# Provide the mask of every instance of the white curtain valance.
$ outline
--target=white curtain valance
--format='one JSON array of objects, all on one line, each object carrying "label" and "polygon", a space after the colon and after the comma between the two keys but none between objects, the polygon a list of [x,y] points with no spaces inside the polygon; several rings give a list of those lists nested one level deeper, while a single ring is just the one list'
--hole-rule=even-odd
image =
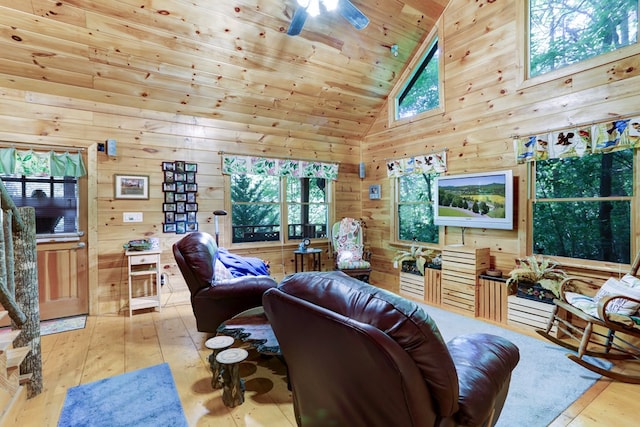
[{"label": "white curtain valance", "polygon": [[38,152],[31,150],[18,150],[14,148],[0,148],[0,173],[5,174],[15,174],[29,176],[69,176],[78,177],[86,175],[86,170],[80,153],[57,153],[53,151],[45,152]]},{"label": "white curtain valance", "polygon": [[446,149],[445,151],[423,155],[399,159],[395,159],[387,160],[387,173],[388,177],[396,177],[413,174],[439,174],[447,172],[447,166]]},{"label": "white curtain valance", "polygon": [[269,158],[238,155],[230,155],[224,154],[222,157],[222,172],[227,175],[238,174],[247,174],[273,176],[290,176],[298,178],[320,178],[336,180],[338,176],[338,164],[302,160]]},{"label": "white curtain valance", "polygon": [[523,138],[517,137],[513,140],[517,163],[523,163],[531,161],[573,157],[580,157],[585,155],[605,153],[632,148],[640,147],[640,117],[606,122],[579,127],[529,136]]}]

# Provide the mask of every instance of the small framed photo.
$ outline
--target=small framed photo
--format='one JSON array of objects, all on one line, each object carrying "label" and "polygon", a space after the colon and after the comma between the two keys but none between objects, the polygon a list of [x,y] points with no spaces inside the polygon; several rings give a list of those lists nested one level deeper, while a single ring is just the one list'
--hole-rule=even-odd
[{"label": "small framed photo", "polygon": [[175,164],[175,170],[180,173],[185,172],[185,162],[183,161],[176,161]]},{"label": "small framed photo", "polygon": [[195,212],[187,212],[187,216],[186,221],[189,222],[196,222],[197,220],[197,213]]},{"label": "small framed photo", "polygon": [[369,199],[372,200],[376,199],[380,199],[381,196],[380,191],[381,193],[381,187],[379,184],[369,185]]},{"label": "small framed photo", "polygon": [[163,212],[175,212],[176,210],[176,204],[174,203],[163,203]]},{"label": "small framed photo", "polygon": [[187,203],[186,206],[186,211],[189,212],[197,212],[198,210],[198,204],[196,203]]},{"label": "small framed photo", "polygon": [[174,223],[167,223],[163,224],[163,232],[167,233],[170,232],[176,232],[176,224]]},{"label": "small framed photo", "polygon": [[114,199],[149,199],[149,175],[114,175]]},{"label": "small framed photo", "polygon": [[196,203],[196,193],[189,192],[191,193],[186,193],[186,202],[189,203]]},{"label": "small framed photo", "polygon": [[185,183],[183,182],[177,182],[175,191],[179,193],[184,193],[185,191]]},{"label": "small framed photo", "polygon": [[186,211],[186,203],[184,202],[178,202],[174,205],[176,205],[176,212],[179,213],[185,213]]},{"label": "small framed photo", "polygon": [[186,183],[184,187],[187,192],[196,192],[199,190],[197,190],[198,188],[196,183]]},{"label": "small framed photo", "polygon": [[183,172],[176,172],[174,176],[174,180],[177,182],[185,181],[186,179],[186,174]]},{"label": "small framed photo", "polygon": [[186,225],[186,231],[189,232],[198,231],[198,226],[197,222],[187,222]]},{"label": "small framed photo", "polygon": [[186,182],[189,183],[195,183],[195,178],[196,174],[192,172],[187,172],[186,175]]},{"label": "small framed photo", "polygon": [[175,201],[178,202],[186,202],[187,200],[187,193],[176,193],[175,196]]},{"label": "small framed photo", "polygon": [[176,186],[176,184],[174,183],[170,183],[164,182],[163,185],[163,191],[167,192],[168,191],[175,192]]},{"label": "small framed photo", "polygon": [[175,173],[172,171],[164,171],[164,182],[167,183],[173,183],[175,180]]},{"label": "small framed photo", "polygon": [[172,162],[162,162],[162,170],[165,171],[174,171],[175,169],[175,164]]},{"label": "small framed photo", "polygon": [[176,195],[174,192],[168,191],[164,193],[165,195],[165,203],[174,203],[176,200]]},{"label": "small framed photo", "polygon": [[176,214],[175,215],[175,221],[178,222],[186,222],[188,217],[186,213],[178,213]]},{"label": "small framed photo", "polygon": [[164,215],[165,215],[165,219],[164,223],[167,224],[171,224],[175,222],[175,213],[173,212],[165,212]]},{"label": "small framed photo", "polygon": [[197,164],[195,163],[185,163],[185,172],[197,172]]},{"label": "small framed photo", "polygon": [[179,234],[184,234],[186,231],[186,223],[184,222],[178,222],[174,225],[176,225],[176,233]]}]

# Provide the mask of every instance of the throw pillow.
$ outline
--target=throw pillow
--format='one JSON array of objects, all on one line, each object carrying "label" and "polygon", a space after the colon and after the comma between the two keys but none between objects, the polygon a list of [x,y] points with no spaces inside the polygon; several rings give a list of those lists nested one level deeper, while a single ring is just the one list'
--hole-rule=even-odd
[{"label": "throw pillow", "polygon": [[[640,300],[640,288],[633,288],[628,286],[626,282],[618,280],[614,278],[609,278],[603,285],[593,299],[596,304],[602,299],[611,295],[615,295],[628,296]],[[616,299],[607,306],[609,312],[625,315],[631,315],[637,312],[640,307],[640,303],[623,299]]]}]

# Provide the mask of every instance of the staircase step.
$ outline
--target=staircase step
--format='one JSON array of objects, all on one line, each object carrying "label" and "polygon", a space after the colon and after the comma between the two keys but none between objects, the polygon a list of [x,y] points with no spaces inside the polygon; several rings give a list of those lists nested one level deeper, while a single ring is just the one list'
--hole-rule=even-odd
[{"label": "staircase step", "polygon": [[3,352],[12,347],[14,340],[21,334],[22,330],[13,330],[0,334],[0,352]]},{"label": "staircase step", "polygon": [[19,367],[22,362],[27,355],[30,351],[30,347],[21,347],[17,348],[8,349],[7,354],[7,366],[6,364],[7,370],[15,367]]},{"label": "staircase step", "polygon": [[19,377],[19,383],[20,385],[24,385],[28,383],[31,379],[33,377],[33,373],[28,373],[24,374],[21,374]]}]

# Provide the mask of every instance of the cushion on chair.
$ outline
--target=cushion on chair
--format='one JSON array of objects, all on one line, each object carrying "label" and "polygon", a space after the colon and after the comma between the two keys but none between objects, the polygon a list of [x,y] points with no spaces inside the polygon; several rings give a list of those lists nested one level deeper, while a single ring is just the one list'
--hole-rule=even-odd
[{"label": "cushion on chair", "polygon": [[[602,286],[593,299],[593,300],[596,305],[603,298],[613,295],[617,295],[628,296],[640,300],[640,288],[632,287],[637,282],[633,276],[627,275],[621,281],[614,278],[609,278]],[[640,307],[640,304],[633,301],[622,299],[616,299],[607,305],[607,312],[617,313],[623,315],[631,315],[636,313]]]}]

